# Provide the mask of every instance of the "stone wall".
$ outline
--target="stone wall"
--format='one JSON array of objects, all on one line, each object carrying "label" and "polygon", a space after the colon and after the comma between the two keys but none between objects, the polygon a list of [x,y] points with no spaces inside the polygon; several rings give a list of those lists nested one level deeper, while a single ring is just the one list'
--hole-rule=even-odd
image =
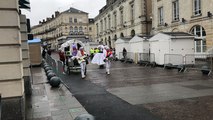
[{"label": "stone wall", "polygon": [[2,120],[11,119],[24,119],[24,108],[23,110],[24,102],[24,88],[23,71],[22,54],[21,43],[20,24],[19,9],[18,0],[0,0],[0,17],[1,15],[0,24],[0,57],[0,93],[2,96]]}]

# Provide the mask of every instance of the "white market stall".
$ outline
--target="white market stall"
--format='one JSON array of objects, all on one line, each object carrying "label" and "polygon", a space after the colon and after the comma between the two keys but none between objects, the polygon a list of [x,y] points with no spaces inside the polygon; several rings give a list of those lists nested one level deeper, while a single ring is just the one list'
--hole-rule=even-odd
[{"label": "white market stall", "polygon": [[31,40],[28,40],[29,48],[30,63],[32,65],[41,65],[42,61],[41,48],[41,40],[39,39],[35,39]]},{"label": "white market stall", "polygon": [[149,53],[149,40],[148,42],[147,37],[139,36],[135,35],[137,36],[135,36],[129,41],[130,51],[130,52],[134,53],[134,58],[132,58],[136,63],[140,58],[140,56],[138,56],[138,52],[141,56],[142,52],[143,54],[147,53],[145,54]]},{"label": "white market stall", "polygon": [[148,42],[147,38],[140,36],[136,36],[138,35],[134,36],[129,42],[130,46],[130,52],[137,53],[148,53],[149,51],[149,40]]},{"label": "white market stall", "polygon": [[120,58],[121,60],[122,56],[118,54],[121,53],[122,53],[124,47],[127,51],[128,53],[130,51],[129,42],[131,38],[120,38],[116,40],[115,45],[116,54],[118,57],[119,60]]},{"label": "white market stall", "polygon": [[[157,34],[151,38],[149,39],[150,45],[150,52],[155,54],[155,61],[158,65],[162,65],[170,63],[173,65],[177,65],[184,64],[184,60],[183,56],[184,56],[187,54],[194,54],[194,35],[188,34],[190,33],[178,32],[163,32]],[[194,57],[193,59],[192,57],[190,61],[195,61]]]}]

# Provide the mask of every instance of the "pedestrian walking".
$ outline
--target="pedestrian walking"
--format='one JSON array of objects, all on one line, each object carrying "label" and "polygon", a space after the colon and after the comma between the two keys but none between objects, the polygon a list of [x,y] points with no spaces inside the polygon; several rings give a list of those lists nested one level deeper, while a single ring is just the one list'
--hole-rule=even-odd
[{"label": "pedestrian walking", "polygon": [[124,46],[123,51],[123,58],[126,59],[127,51]]},{"label": "pedestrian walking", "polygon": [[46,48],[43,48],[42,53],[43,60],[44,59],[46,59],[46,51],[47,53]]},{"label": "pedestrian walking", "polygon": [[62,61],[65,66],[65,53],[60,49],[59,48],[59,53],[58,51],[60,61]]},{"label": "pedestrian walking", "polygon": [[48,47],[47,52],[50,57],[52,52],[50,47]]},{"label": "pedestrian walking", "polygon": [[94,56],[94,48],[91,48],[90,51],[90,60],[92,60]]}]

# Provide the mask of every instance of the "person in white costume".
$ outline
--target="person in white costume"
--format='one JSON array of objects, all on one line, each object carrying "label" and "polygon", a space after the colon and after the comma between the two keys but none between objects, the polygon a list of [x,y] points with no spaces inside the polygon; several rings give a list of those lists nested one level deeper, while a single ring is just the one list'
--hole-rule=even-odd
[{"label": "person in white costume", "polygon": [[[100,65],[104,65],[105,64],[104,60],[105,58],[103,52],[98,52],[100,53],[96,53],[93,58],[91,62],[93,64],[98,64],[100,67]],[[99,45],[98,48],[99,50],[103,50],[104,48],[104,46],[103,45]]]},{"label": "person in white costume", "polygon": [[86,72],[86,59],[87,57],[86,52],[85,52],[83,47],[80,47],[78,51],[76,56],[74,57],[77,58],[79,65],[80,63],[81,69],[81,74],[83,80],[86,76],[85,74]]}]

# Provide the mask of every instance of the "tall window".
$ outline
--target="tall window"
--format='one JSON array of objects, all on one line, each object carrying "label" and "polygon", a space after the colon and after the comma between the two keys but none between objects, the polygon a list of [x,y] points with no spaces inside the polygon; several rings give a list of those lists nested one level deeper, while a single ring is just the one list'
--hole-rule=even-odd
[{"label": "tall window", "polygon": [[102,20],[100,21],[101,27],[100,25],[101,28],[100,32],[103,32],[103,21]]},{"label": "tall window", "polygon": [[78,28],[79,27],[75,26],[74,31],[76,34],[78,32]]},{"label": "tall window", "polygon": [[206,52],[206,33],[203,27],[198,25],[196,26],[194,26],[191,31],[191,33],[195,35],[196,36],[195,45],[195,52],[197,53],[201,53]]},{"label": "tall window", "polygon": [[82,32],[83,31],[83,27],[81,25],[79,28],[79,32]]},{"label": "tall window", "polygon": [[193,5],[193,13],[196,17],[196,15],[200,15],[201,13],[201,0],[194,0]]},{"label": "tall window", "polygon": [[107,26],[107,21],[105,17],[104,19],[104,30],[106,30]]},{"label": "tall window", "polygon": [[72,17],[69,18],[69,23],[72,23]]},{"label": "tall window", "polygon": [[77,23],[77,18],[75,18],[74,21],[74,23]]},{"label": "tall window", "polygon": [[99,33],[99,26],[97,22],[96,26],[97,36]]},{"label": "tall window", "polygon": [[179,0],[175,0],[172,4],[173,8],[173,19],[174,21],[178,21],[179,19]]},{"label": "tall window", "polygon": [[163,25],[164,21],[163,16],[163,7],[159,7],[161,8],[158,8],[158,15],[159,21],[159,25]]},{"label": "tall window", "polygon": [[73,27],[71,25],[70,30],[70,32],[73,32]]},{"label": "tall window", "polygon": [[89,27],[89,31],[91,32],[92,31],[92,27]]},{"label": "tall window", "polygon": [[124,23],[124,19],[123,21],[124,17],[123,14],[123,10],[121,10],[120,13],[120,24],[123,25]]},{"label": "tall window", "polygon": [[111,16],[109,14],[108,19],[108,29],[110,29],[111,25]]},{"label": "tall window", "polygon": [[114,25],[115,29],[117,25],[117,15],[118,14],[114,13]]},{"label": "tall window", "polygon": [[134,14],[135,16],[134,8],[134,4],[131,4],[131,15],[130,13],[131,17],[131,24],[135,23],[134,22]]}]

